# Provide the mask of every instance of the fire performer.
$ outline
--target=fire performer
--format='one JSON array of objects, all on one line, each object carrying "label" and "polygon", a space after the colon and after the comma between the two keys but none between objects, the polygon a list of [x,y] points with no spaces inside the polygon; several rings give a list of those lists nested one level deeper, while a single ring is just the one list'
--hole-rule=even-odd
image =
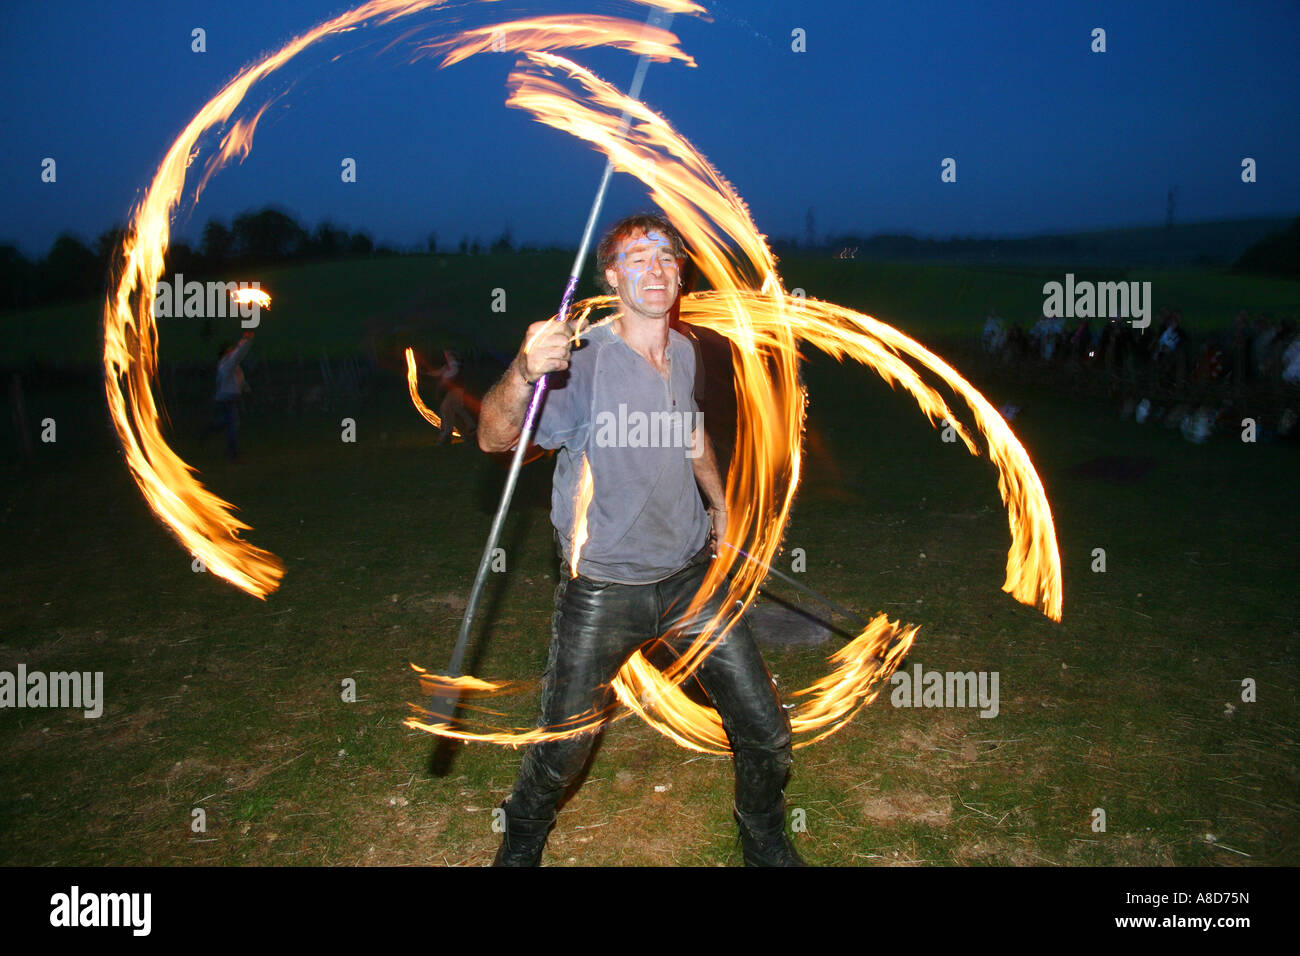
[{"label": "fire performer", "polygon": [[461,375],[462,363],[458,352],[451,349],[443,349],[444,364],[436,368],[425,362],[421,363],[426,373],[439,381],[436,396],[440,399],[439,414],[442,423],[437,445],[442,446],[451,442],[454,428],[465,438],[471,437],[478,426],[467,406],[468,394]]},{"label": "fire performer", "polygon": [[[714,593],[696,615],[685,614],[705,577],[715,545],[725,534],[727,515],[723,482],[693,394],[696,355],[685,337],[669,328],[685,256],[682,240],[667,218],[640,214],[615,223],[597,248],[597,272],[622,305],[614,320],[585,333],[582,346],[571,351],[572,327],[553,321],[532,324],[512,365],[483,400],[479,431],[480,448],[503,453],[517,444],[534,384],[544,374],[558,371],[538,419],[534,442],[559,453],[553,479],[552,517],[561,564],[547,669],[543,678],[540,726],[556,726],[611,711],[615,698],[610,683],[622,665],[637,649],[660,640],[679,651],[687,647],[719,609],[722,593]],[[735,810],[746,865],[804,866],[785,834],[784,784],[791,764],[791,728],[778,692],[743,619],[715,644],[696,673],[722,719],[734,756]],[[511,796],[503,803],[507,829],[494,866],[538,866],[562,796],[582,771],[601,730],[535,745],[527,751]],[[635,430],[609,427],[615,417],[633,421],[640,413],[647,421],[688,420],[689,448],[635,439]],[[590,469],[592,496],[585,506],[586,540],[574,535],[578,492],[584,467]]]},{"label": "fire performer", "polygon": [[218,353],[217,386],[214,400],[218,413],[217,420],[204,431],[205,437],[210,431],[224,430],[226,439],[226,451],[228,460],[237,461],[239,453],[238,440],[240,424],[239,404],[246,387],[240,363],[251,345],[253,331],[246,331],[237,345],[222,345]]}]

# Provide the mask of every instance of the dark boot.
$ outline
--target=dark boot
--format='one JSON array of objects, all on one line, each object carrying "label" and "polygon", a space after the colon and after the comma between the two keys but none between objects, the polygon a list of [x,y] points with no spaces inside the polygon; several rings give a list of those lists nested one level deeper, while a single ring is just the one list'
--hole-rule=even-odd
[{"label": "dark boot", "polygon": [[774,810],[763,813],[743,813],[737,809],[735,813],[739,827],[745,866],[788,867],[807,866],[790,843],[785,831],[785,813],[783,803]]},{"label": "dark boot", "polygon": [[493,867],[539,867],[549,832],[555,821],[554,815],[548,819],[535,819],[511,817],[508,804],[504,806],[506,827],[502,843],[492,863]]}]

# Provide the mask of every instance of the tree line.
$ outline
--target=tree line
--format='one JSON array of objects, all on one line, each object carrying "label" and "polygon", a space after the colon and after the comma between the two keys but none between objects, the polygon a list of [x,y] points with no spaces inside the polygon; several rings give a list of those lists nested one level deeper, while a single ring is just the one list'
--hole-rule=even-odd
[{"label": "tree line", "polygon": [[[167,271],[184,273],[196,278],[206,275],[218,276],[233,270],[255,269],[278,263],[372,257],[387,257],[407,254],[387,244],[376,244],[367,232],[348,230],[325,220],[310,230],[282,211],[270,207],[236,216],[228,226],[215,218],[208,221],[197,246],[184,241],[173,241],[167,252]],[[102,233],[90,246],[68,232],[57,237],[46,256],[32,261],[13,243],[0,243],[0,309],[22,308],[102,295],[126,233],[122,227],[115,227]],[[490,245],[469,237],[462,238],[456,251],[462,254],[516,251],[508,226]],[[437,235],[431,232],[419,254],[438,252]]]}]

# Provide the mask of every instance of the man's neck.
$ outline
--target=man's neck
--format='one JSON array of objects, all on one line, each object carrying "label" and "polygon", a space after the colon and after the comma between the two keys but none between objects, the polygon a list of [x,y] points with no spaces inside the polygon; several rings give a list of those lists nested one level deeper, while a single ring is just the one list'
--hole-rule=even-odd
[{"label": "man's neck", "polygon": [[644,357],[656,368],[662,371],[666,364],[666,355],[669,338],[669,320],[666,314],[656,319],[642,316],[628,310],[613,320],[614,330],[627,344]]}]

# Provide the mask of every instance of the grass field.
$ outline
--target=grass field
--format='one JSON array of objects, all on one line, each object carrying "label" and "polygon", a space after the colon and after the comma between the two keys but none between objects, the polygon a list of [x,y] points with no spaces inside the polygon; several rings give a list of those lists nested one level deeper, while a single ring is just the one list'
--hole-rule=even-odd
[{"label": "grass field", "polygon": [[[555,312],[572,257],[568,252],[535,252],[512,255],[453,256],[438,255],[309,264],[217,278],[259,282],[272,295],[272,306],[262,316],[255,359],[282,360],[361,354],[412,344],[428,349],[449,346],[514,350],[519,332],[530,322]],[[1079,280],[1152,281],[1153,313],[1166,306],[1183,311],[1185,328],[1195,331],[1225,331],[1240,309],[1282,317],[1300,313],[1300,292],[1294,282],[1201,270],[1105,270],[900,263],[793,257],[780,263],[785,287],[859,310],[910,331],[943,337],[976,336],[991,306],[1009,322],[1020,321],[1028,328],[1043,308],[1043,283],[1063,280],[1068,270]],[[99,305],[91,301],[0,313],[4,364],[16,365],[36,361],[65,367],[98,363],[101,351]],[[212,362],[217,345],[239,336],[238,319],[219,320],[207,336],[199,319],[164,318],[158,321],[164,362]],[[497,288],[505,291],[505,312],[492,311]],[[589,278],[579,286],[579,296],[600,292]]]},{"label": "grass field", "polygon": [[[972,709],[893,708],[887,692],[836,736],[797,752],[788,803],[807,812],[798,848],[816,864],[1294,865],[1299,862],[1296,645],[1299,619],[1295,446],[1227,441],[1192,446],[1172,431],[1120,421],[1106,407],[1042,388],[979,380],[992,401],[1023,407],[1013,426],[1036,462],[1054,509],[1065,572],[1065,621],[1056,625],[999,591],[1008,535],[991,466],[941,439],[907,401],[858,369],[810,361],[809,463],[786,543],[807,550],[806,584],[863,613],[879,610],[923,626],[905,669],[998,672],[1001,710],[989,720]],[[464,443],[439,449],[395,376],[349,405],[291,414],[263,408],[244,423],[245,461],[231,466],[190,427],[203,408],[174,408],[175,446],[255,529],[247,537],[285,558],[284,587],[261,603],[190,567],[190,558],[152,517],[119,460],[94,381],[27,394],[28,416],[58,420],[58,439],[21,464],[7,438],[1,477],[6,586],[0,594],[0,669],[104,671],[106,705],[99,720],[66,710],[0,710],[0,862],[11,864],[486,864],[497,845],[489,815],[511,786],[521,755],[487,745],[458,748],[446,777],[429,775],[432,738],[399,726],[419,688],[407,666],[446,663],[505,468]],[[519,328],[551,307],[564,255],[445,261],[435,282],[425,258],[304,269],[265,280],[276,300],[254,346],[268,359],[360,352],[365,335],[510,348]],[[633,719],[610,727],[581,792],[563,808],[546,860],[555,864],[738,865],[727,760],[683,751]],[[786,284],[896,321],[929,342],[963,322],[973,335],[990,303],[1008,317],[1041,297],[1042,276],[940,267],[790,261]],[[492,579],[469,669],[479,676],[534,681],[543,667],[556,569],[548,528],[549,466],[527,468],[503,539],[510,571]],[[1295,285],[1170,272],[1155,286],[1179,298],[1191,323],[1224,324],[1239,305],[1286,309]],[[0,318],[16,357],[94,358],[93,306]],[[765,652],[783,691],[803,686],[825,673],[831,646]],[[187,331],[164,339],[164,359],[207,359],[210,348]],[[533,723],[536,692],[506,701],[515,726]],[[492,287],[509,290],[508,319],[487,309]],[[1134,474],[1109,473],[1098,458],[1140,463]],[[357,443],[338,440],[342,415],[357,419]],[[341,700],[343,679],[356,680],[358,702]],[[1094,548],[1106,549],[1107,571],[1092,572]],[[1241,700],[1245,678],[1256,683],[1257,701]]]}]

